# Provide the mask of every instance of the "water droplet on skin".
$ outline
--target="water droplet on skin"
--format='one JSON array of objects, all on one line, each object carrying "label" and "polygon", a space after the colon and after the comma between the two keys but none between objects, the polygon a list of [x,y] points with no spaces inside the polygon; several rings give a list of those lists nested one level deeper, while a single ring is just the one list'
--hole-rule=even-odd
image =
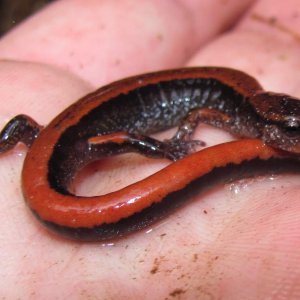
[{"label": "water droplet on skin", "polygon": [[237,195],[243,190],[247,188],[249,185],[249,180],[245,181],[247,180],[240,180],[240,181],[232,183],[229,186],[229,190],[232,194]]},{"label": "water droplet on skin", "polygon": [[24,157],[25,156],[25,152],[23,151],[19,151],[21,150],[17,151],[13,151],[15,152],[13,153],[19,157]]},{"label": "water droplet on skin", "polygon": [[261,182],[259,181],[264,181],[268,180],[273,181],[278,179],[278,175],[274,174],[270,174],[269,176],[260,176],[251,178],[243,179],[245,180],[240,180],[236,182],[229,184],[229,190],[231,194],[237,195],[244,190],[254,183]]},{"label": "water droplet on skin", "polygon": [[115,245],[115,243],[102,243],[101,246],[104,247],[114,247]]},{"label": "water droplet on skin", "polygon": [[273,181],[277,179],[278,179],[278,175],[272,174],[267,178],[272,181]]},{"label": "water droplet on skin", "polygon": [[230,192],[234,194],[238,194],[240,190],[240,188],[235,184],[231,184],[229,188]]},{"label": "water droplet on skin", "polygon": [[22,158],[26,156],[28,149],[26,146],[21,143],[20,143],[9,152],[6,153],[10,153],[15,156],[20,157]]}]

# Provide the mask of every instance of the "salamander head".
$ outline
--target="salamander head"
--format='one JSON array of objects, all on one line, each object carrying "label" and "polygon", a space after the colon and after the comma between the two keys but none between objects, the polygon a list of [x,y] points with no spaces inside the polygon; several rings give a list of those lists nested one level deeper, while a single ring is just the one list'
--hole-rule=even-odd
[{"label": "salamander head", "polygon": [[261,117],[265,125],[261,130],[262,135],[261,138],[266,144],[279,149],[293,153],[300,154],[300,99],[295,98],[288,95],[266,92],[264,93],[260,93],[251,98],[250,101],[258,115]]}]

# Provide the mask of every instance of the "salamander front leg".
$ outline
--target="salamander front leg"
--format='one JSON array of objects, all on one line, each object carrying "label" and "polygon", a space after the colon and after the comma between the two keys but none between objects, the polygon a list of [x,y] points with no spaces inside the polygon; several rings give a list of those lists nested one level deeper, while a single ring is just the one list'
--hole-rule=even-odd
[{"label": "salamander front leg", "polygon": [[227,115],[217,110],[208,108],[203,108],[199,109],[195,109],[190,112],[182,121],[177,131],[170,141],[173,141],[173,143],[180,142],[190,143],[191,147],[197,146],[205,146],[205,142],[196,140],[192,140],[192,136],[195,130],[199,123],[203,123],[207,124],[230,131],[230,129],[232,126],[232,119]]},{"label": "salamander front leg", "polygon": [[14,148],[18,142],[22,142],[28,147],[30,148],[32,144],[40,132],[43,127],[41,126],[31,118],[26,115],[18,115],[9,121],[0,134],[0,154],[10,150]]}]

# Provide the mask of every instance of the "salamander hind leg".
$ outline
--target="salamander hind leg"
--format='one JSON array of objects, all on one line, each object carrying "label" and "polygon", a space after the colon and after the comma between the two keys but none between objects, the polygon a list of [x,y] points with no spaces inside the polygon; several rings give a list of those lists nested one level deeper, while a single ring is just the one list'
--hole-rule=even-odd
[{"label": "salamander hind leg", "polygon": [[146,136],[138,134],[130,134],[126,132],[118,132],[110,134],[88,138],[88,143],[90,148],[98,152],[102,151],[106,154],[110,152],[110,155],[120,154],[121,153],[136,152],[145,156],[153,158],[166,158],[173,161],[177,160],[181,158],[190,152],[191,147],[194,143],[198,144],[198,141],[191,141],[193,142],[178,140],[172,140],[160,141],[156,139]]},{"label": "salamander hind leg", "polygon": [[18,142],[24,143],[27,147],[31,147],[32,144],[40,132],[42,128],[38,123],[28,116],[24,115],[18,115],[9,121],[3,129],[0,134],[0,153],[6,152],[14,148]]}]

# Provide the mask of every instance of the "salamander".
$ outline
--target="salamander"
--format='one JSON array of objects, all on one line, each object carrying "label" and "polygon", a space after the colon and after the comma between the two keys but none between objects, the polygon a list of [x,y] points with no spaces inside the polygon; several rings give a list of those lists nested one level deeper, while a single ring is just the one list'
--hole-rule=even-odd
[{"label": "salamander", "polygon": [[[163,203],[169,195],[184,188],[196,179],[218,167],[258,158],[265,159],[284,154],[297,156],[300,152],[300,100],[288,95],[266,92],[254,78],[247,74],[237,70],[219,67],[196,67],[161,71],[127,78],[107,85],[85,96],[60,113],[48,126],[43,127],[26,115],[18,115],[7,124],[0,134],[0,153],[7,152],[21,142],[29,147],[22,171],[22,189],[25,201],[36,217],[49,228],[68,237],[81,240],[96,241],[114,238],[148,225],[157,219],[152,217],[139,222],[137,217],[159,202]],[[169,159],[174,162],[151,176],[114,192],[99,196],[85,197],[76,195],[70,190],[70,186],[79,170],[91,162],[111,156],[130,152],[136,152],[149,157]],[[206,144],[202,141],[193,140],[192,135],[199,121],[228,131],[236,136],[239,140],[195,151]],[[178,125],[177,133],[169,140],[162,141],[152,138],[151,134],[170,128]]]}]

